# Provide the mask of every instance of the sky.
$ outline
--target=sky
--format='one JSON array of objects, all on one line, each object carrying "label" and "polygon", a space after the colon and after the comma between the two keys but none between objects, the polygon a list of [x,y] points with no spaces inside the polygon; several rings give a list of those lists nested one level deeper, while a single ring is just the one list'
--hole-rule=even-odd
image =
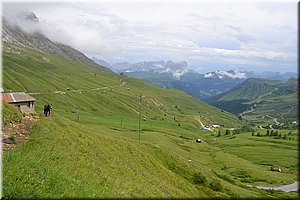
[{"label": "sky", "polygon": [[16,17],[18,13],[26,10],[33,11],[40,19],[38,27],[31,26],[29,32],[38,29],[53,41],[65,44],[79,50],[90,57],[94,56],[111,64],[126,61],[132,63],[143,61],[166,60],[171,60],[175,62],[187,61],[189,68],[199,72],[207,72],[219,69],[226,70],[233,69],[262,72],[266,71],[297,72],[297,1],[217,1],[167,1],[138,1],[130,0],[114,1],[63,1],[57,2],[45,1],[41,2],[5,1],[2,6],[4,16],[8,15],[10,19]]}]

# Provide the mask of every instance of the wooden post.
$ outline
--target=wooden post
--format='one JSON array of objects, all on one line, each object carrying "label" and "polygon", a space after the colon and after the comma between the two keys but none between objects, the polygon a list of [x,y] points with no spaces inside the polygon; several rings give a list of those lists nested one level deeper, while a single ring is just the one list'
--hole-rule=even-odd
[{"label": "wooden post", "polygon": [[190,148],[189,157],[189,161],[191,161],[191,150],[192,152],[191,145],[191,141],[192,141],[189,137],[190,144]]},{"label": "wooden post", "polygon": [[77,121],[79,121],[80,114],[78,108],[76,113],[77,115]]},{"label": "wooden post", "polygon": [[141,119],[142,105],[142,94],[140,94],[140,110],[139,123],[139,142],[140,140],[140,133]]}]

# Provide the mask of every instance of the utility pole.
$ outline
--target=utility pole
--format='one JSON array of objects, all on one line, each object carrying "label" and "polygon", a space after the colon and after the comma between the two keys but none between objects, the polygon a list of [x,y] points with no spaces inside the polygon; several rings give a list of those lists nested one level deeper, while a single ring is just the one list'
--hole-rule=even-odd
[{"label": "utility pole", "polygon": [[192,141],[189,137],[190,145],[190,149],[189,156],[189,160],[187,161],[191,162],[191,150],[192,152],[191,145],[191,141]]},{"label": "utility pole", "polygon": [[139,142],[140,140],[140,131],[141,119],[142,105],[142,94],[140,94],[140,110],[139,123]]}]

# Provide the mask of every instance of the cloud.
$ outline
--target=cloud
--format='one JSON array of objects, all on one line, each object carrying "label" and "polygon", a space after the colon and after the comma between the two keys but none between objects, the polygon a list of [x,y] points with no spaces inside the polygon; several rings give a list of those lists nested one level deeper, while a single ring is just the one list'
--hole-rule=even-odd
[{"label": "cloud", "polygon": [[179,1],[162,3],[155,1],[140,2],[134,1],[114,1],[112,2],[65,3],[33,3],[25,4],[17,3],[11,4],[5,3],[3,7],[4,11],[14,14],[26,9],[34,11],[40,19],[39,27],[51,40],[69,45],[89,55],[95,55],[112,63],[125,59],[122,61],[136,62],[141,60],[170,59],[175,61],[186,60],[192,67],[203,66],[207,63],[211,66],[220,64],[229,66],[237,64],[263,68],[275,64],[279,68],[289,64],[291,69],[296,68],[297,6],[292,3],[263,2],[245,3],[226,1],[215,3],[195,1]]}]

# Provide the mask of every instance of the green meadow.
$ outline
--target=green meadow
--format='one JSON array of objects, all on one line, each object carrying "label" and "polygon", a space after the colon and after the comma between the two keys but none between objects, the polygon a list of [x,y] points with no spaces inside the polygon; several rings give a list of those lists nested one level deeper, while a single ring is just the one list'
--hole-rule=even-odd
[{"label": "green meadow", "polygon": [[[26,91],[36,98],[35,107],[37,114],[41,116],[40,120],[34,124],[31,137],[24,145],[3,154],[3,198],[73,198],[78,197],[87,198],[94,197],[111,198],[180,197],[184,198],[207,197],[232,197],[241,198],[245,197],[284,198],[297,198],[297,192],[268,191],[246,186],[247,182],[253,185],[279,185],[290,184],[297,180],[298,158],[298,131],[292,131],[293,140],[287,140],[253,136],[250,132],[225,135],[225,130],[244,126],[246,122],[238,119],[235,115],[211,106],[180,91],[172,89],[163,89],[129,77],[112,73],[88,66],[81,65],[55,56],[31,49],[17,46],[10,47],[21,54],[9,52],[4,44],[3,53],[3,87],[6,92]],[[219,137],[217,136],[218,128],[212,132],[200,130],[201,124],[221,124]],[[50,117],[42,117],[43,105],[49,102],[53,108]],[[142,94],[141,129],[139,138],[139,124],[140,94]],[[271,165],[278,165],[283,169],[281,173],[270,171]],[[17,111],[5,106],[4,113],[17,113]],[[7,114],[8,118],[19,114]],[[202,143],[194,142],[201,137]]]}]

